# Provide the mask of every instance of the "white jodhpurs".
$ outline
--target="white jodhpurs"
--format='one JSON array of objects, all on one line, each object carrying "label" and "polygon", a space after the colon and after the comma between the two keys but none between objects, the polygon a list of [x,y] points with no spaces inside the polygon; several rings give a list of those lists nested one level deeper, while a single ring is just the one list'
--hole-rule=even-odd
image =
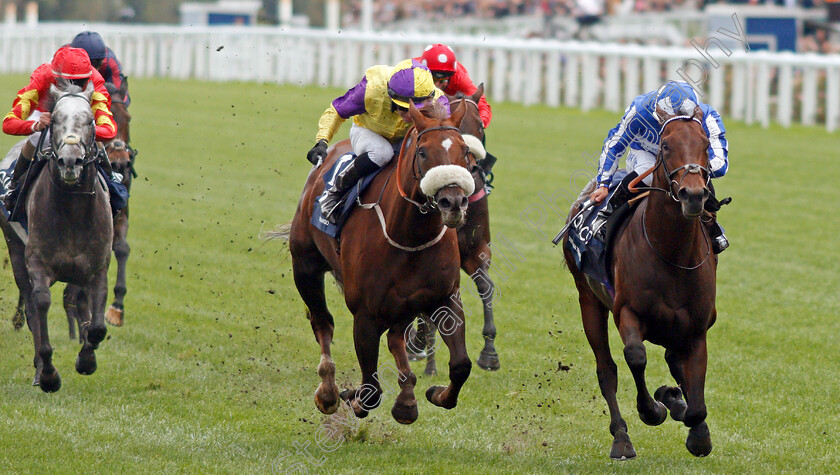
[{"label": "white jodhpurs", "polygon": [[393,144],[385,138],[369,129],[359,126],[354,123],[351,128],[349,135],[354,153],[358,156],[363,153],[367,152],[370,160],[381,168],[388,164],[395,154]]},{"label": "white jodhpurs", "polygon": [[[626,160],[626,168],[628,172],[634,171],[639,175],[641,175],[655,165],[656,158],[652,153],[642,150],[631,149]],[[646,185],[651,185],[653,174],[646,176],[642,181]]]}]

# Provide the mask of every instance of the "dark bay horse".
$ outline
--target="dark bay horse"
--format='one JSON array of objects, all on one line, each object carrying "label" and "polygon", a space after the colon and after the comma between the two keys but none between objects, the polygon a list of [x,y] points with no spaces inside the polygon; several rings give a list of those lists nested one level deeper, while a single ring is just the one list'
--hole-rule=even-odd
[{"label": "dark bay horse", "polygon": [[[374,179],[360,198],[363,208],[354,210],[344,227],[339,241],[316,229],[310,223],[314,200],[323,192],[323,175],[341,154],[351,150],[347,140],[332,146],[323,165],[311,170],[292,224],[281,226],[271,237],[289,239],[295,284],[306,305],[308,317],[322,353],[318,373],[322,380],[315,394],[315,405],[325,414],[335,413],[342,398],[349,403],[357,417],[364,417],[381,403],[383,377],[397,376],[400,390],[391,412],[398,422],[408,424],[417,420],[418,412],[414,391],[416,378],[409,365],[404,334],[415,316],[425,312],[441,327],[442,338],[450,350],[450,385],[429,387],[426,398],[435,405],[449,409],[454,408],[461,388],[469,376],[471,363],[466,351],[463,313],[459,298],[460,264],[457,237],[454,228],[463,224],[469,196],[473,190],[473,181],[467,169],[467,147],[457,127],[464,113],[464,107],[455,110],[450,119],[435,102],[418,111],[412,103],[409,110],[414,126],[405,139],[400,153]],[[330,270],[343,286],[345,301],[354,318],[354,343],[362,374],[362,387],[339,392],[335,379],[335,366],[331,357],[334,321],[326,305],[324,290],[324,274]],[[396,362],[396,368],[386,364],[378,367],[380,336],[388,331],[388,347]]]},{"label": "dark bay horse", "polygon": [[[484,85],[480,84],[475,92],[470,96],[450,96],[450,104],[453,109],[464,103],[466,110],[459,127],[465,141],[470,148],[469,159],[469,168],[475,182],[475,191],[469,198],[469,210],[464,225],[457,229],[461,267],[474,281],[483,304],[484,324],[482,332],[485,344],[477,360],[477,365],[484,370],[498,370],[500,366],[499,358],[494,345],[496,330],[493,317],[494,284],[489,274],[491,258],[488,199],[485,190],[485,175],[478,163],[486,154],[483,144],[485,133],[477,104],[484,92]],[[435,325],[425,316],[418,326],[418,339],[410,345],[409,349],[421,356],[420,350],[425,350],[427,355],[426,374],[436,374],[435,347]]]},{"label": "dark bay horse", "polygon": [[[610,431],[615,438],[609,456],[618,460],[636,456],[617,402],[617,367],[611,356],[608,341],[608,310],[612,313],[624,346],[624,356],[635,380],[637,392],[637,407],[641,420],[648,425],[659,425],[666,419],[669,409],[672,417],[690,427],[685,446],[695,456],[707,456],[712,449],[710,434],[705,420],[707,413],[704,397],[704,388],[707,363],[706,334],[715,321],[716,260],[710,252],[711,242],[700,219],[709,191],[708,140],[701,124],[703,115],[698,106],[692,116],[669,117],[661,128],[660,151],[653,173],[650,195],[642,201],[617,231],[608,265],[615,288],[614,298],[610,298],[603,286],[591,280],[576,268],[572,255],[564,245],[566,262],[573,275],[578,292],[584,330],[596,358],[598,383],[610,410]],[[644,375],[647,361],[644,340],[665,347],[665,360],[678,387],[661,386],[651,398]],[[572,215],[576,212],[577,202],[572,208]]]},{"label": "dark bay horse", "polygon": [[81,374],[92,374],[96,369],[95,351],[106,334],[103,314],[107,295],[107,275],[113,232],[113,224],[107,189],[99,178],[95,168],[96,152],[94,121],[90,103],[93,87],[90,83],[84,91],[74,85],[52,86],[50,90],[54,103],[50,128],[50,147],[45,153],[47,162],[27,194],[19,198],[25,206],[29,225],[26,244],[18,238],[5,218],[0,217],[0,224],[6,237],[16,283],[25,302],[26,318],[34,340],[36,373],[34,383],[47,393],[60,389],[61,379],[52,362],[52,348],[49,341],[47,317],[51,301],[50,288],[57,280],[80,287],[83,296],[78,301],[80,314],[88,316],[82,325],[83,345],[76,361],[76,370]]},{"label": "dark bay horse", "polygon": [[[105,149],[114,172],[122,174],[122,183],[129,192],[134,175],[134,160],[137,152],[130,145],[130,126],[131,116],[128,111],[124,100],[127,90],[128,83],[125,79],[119,89],[111,83],[105,83],[111,98],[111,109],[117,128],[117,136],[105,144]],[[114,289],[114,300],[105,314],[106,322],[115,326],[122,326],[124,322],[124,298],[127,291],[126,280],[126,265],[130,251],[127,236],[129,224],[129,207],[127,205],[114,216],[113,252],[117,262],[117,274]],[[85,316],[78,314],[78,289],[68,285],[64,293],[64,303],[69,325],[71,338],[75,338],[75,325],[85,321]]]}]

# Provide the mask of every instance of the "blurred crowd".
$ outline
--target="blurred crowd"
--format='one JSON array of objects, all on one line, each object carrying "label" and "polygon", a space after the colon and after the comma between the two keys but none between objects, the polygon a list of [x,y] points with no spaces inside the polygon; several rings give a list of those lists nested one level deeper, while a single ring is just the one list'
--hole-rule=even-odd
[{"label": "blurred crowd", "polygon": [[[373,3],[373,22],[377,25],[387,25],[403,21],[439,22],[454,19],[486,19],[499,20],[508,18],[541,16],[549,24],[553,18],[574,18],[582,30],[597,23],[606,15],[655,12],[698,11],[711,4],[772,5],[781,7],[824,8],[827,0],[378,0]],[[806,24],[799,42],[799,50],[805,52],[834,53],[840,52],[837,42],[833,42],[828,30],[823,26],[810,27]],[[342,0],[343,25],[352,27],[360,24],[362,0]],[[575,38],[582,38],[576,33]]]}]

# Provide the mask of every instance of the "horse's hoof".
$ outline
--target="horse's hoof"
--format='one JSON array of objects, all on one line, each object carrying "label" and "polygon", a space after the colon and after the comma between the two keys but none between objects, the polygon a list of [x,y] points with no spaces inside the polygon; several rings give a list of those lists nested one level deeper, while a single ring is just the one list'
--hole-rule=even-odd
[{"label": "horse's hoof", "polygon": [[424,374],[428,376],[433,376],[437,374],[436,367],[432,366],[427,366],[424,370]]},{"label": "horse's hoof", "polygon": [[107,329],[104,323],[100,323],[100,324],[96,326],[92,325],[88,328],[86,338],[89,343],[95,346],[104,340],[107,333]]},{"label": "horse's hoof", "polygon": [[14,330],[20,330],[22,327],[24,323],[24,316],[22,313],[18,312],[12,318],[12,322]]},{"label": "horse's hoof", "polygon": [[108,309],[105,315],[105,319],[108,324],[119,327],[123,326],[124,322],[124,310],[115,308],[112,304]]},{"label": "horse's hoof", "polygon": [[697,457],[703,457],[708,455],[712,450],[712,445],[709,428],[705,421],[690,429],[685,443],[686,447],[691,454]]},{"label": "horse's hoof", "polygon": [[639,410],[639,415],[641,420],[647,425],[652,426],[656,426],[662,424],[667,418],[668,414],[668,410],[666,406],[661,402],[654,400],[655,405],[653,414],[646,414],[645,411]]},{"label": "horse's hoof", "polygon": [[396,421],[402,424],[410,424],[416,421],[418,417],[418,407],[416,402],[412,405],[407,405],[403,404],[397,400],[393,405],[391,413]]},{"label": "horse's hoof", "polygon": [[482,350],[479,357],[477,361],[478,366],[482,369],[490,371],[495,371],[500,369],[500,364],[498,354],[495,352],[489,352],[485,350]]},{"label": "horse's hoof", "polygon": [[447,388],[446,386],[430,386],[426,392],[426,397],[428,401],[435,405],[447,409],[451,409],[457,406],[457,400],[451,403],[444,403],[442,400],[441,402],[442,394]]},{"label": "horse's hoof", "polygon": [[634,448],[626,431],[620,430],[615,434],[610,453],[610,458],[616,460],[628,460],[636,457],[636,453]]},{"label": "horse's hoof", "polygon": [[52,373],[47,373],[41,372],[39,380],[39,386],[42,391],[46,393],[51,393],[55,392],[59,390],[61,386],[61,380],[60,376],[56,370],[53,370]]},{"label": "horse's hoof", "polygon": [[668,409],[673,419],[677,421],[683,421],[687,407],[687,403],[684,401],[681,389],[677,387],[662,386],[657,389],[654,395],[654,399],[663,403]]},{"label": "horse's hoof", "polygon": [[319,384],[319,385],[315,393],[314,399],[316,407],[324,414],[334,414],[338,409],[340,402],[338,395],[338,388],[334,385],[331,387],[326,388],[323,382]]},{"label": "horse's hoof", "polygon": [[341,399],[347,402],[357,418],[366,418],[369,412],[355,396],[355,390],[349,389],[345,389],[338,395]]},{"label": "horse's hoof", "polygon": [[75,368],[78,373],[82,375],[92,375],[97,369],[96,357],[94,352],[82,350],[77,356],[75,364]]}]

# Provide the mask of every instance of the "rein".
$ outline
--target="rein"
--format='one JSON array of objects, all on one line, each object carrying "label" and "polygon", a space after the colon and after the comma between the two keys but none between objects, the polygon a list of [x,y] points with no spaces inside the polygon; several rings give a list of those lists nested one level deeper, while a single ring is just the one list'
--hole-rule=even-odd
[{"label": "rein", "polygon": [[667,259],[654,247],[649,238],[645,222],[645,217],[647,206],[645,206],[643,210],[641,219],[644,236],[648,245],[661,260],[674,267],[684,270],[695,270],[702,266],[708,259],[710,255],[710,251],[711,247],[708,236],[701,230],[702,235],[705,237],[704,241],[706,244],[706,253],[703,259],[697,265],[688,267],[679,265],[672,262]]},{"label": "rein", "polygon": [[[393,174],[401,168],[403,156],[411,138],[407,138],[417,129],[413,127],[402,145],[396,166],[390,172],[376,202],[366,203],[361,203],[361,194],[357,198],[357,204],[364,209],[373,209],[376,213],[384,236],[389,244],[398,249],[408,252],[419,252],[435,245],[443,238],[448,228],[443,225],[439,234],[433,239],[419,246],[410,247],[402,245],[391,238],[387,231],[387,224],[380,205],[386,187]],[[415,144],[412,167],[415,172],[412,178],[420,181],[423,177],[422,171],[417,164],[417,144],[421,135],[427,132],[439,130],[454,130],[460,132],[456,127],[448,126],[438,126],[430,128],[418,133],[414,138]],[[431,210],[436,208],[436,204],[428,196],[425,204],[421,204],[408,197],[401,185],[401,181],[397,177],[396,184],[401,197],[417,207],[421,214],[426,214]]]}]

